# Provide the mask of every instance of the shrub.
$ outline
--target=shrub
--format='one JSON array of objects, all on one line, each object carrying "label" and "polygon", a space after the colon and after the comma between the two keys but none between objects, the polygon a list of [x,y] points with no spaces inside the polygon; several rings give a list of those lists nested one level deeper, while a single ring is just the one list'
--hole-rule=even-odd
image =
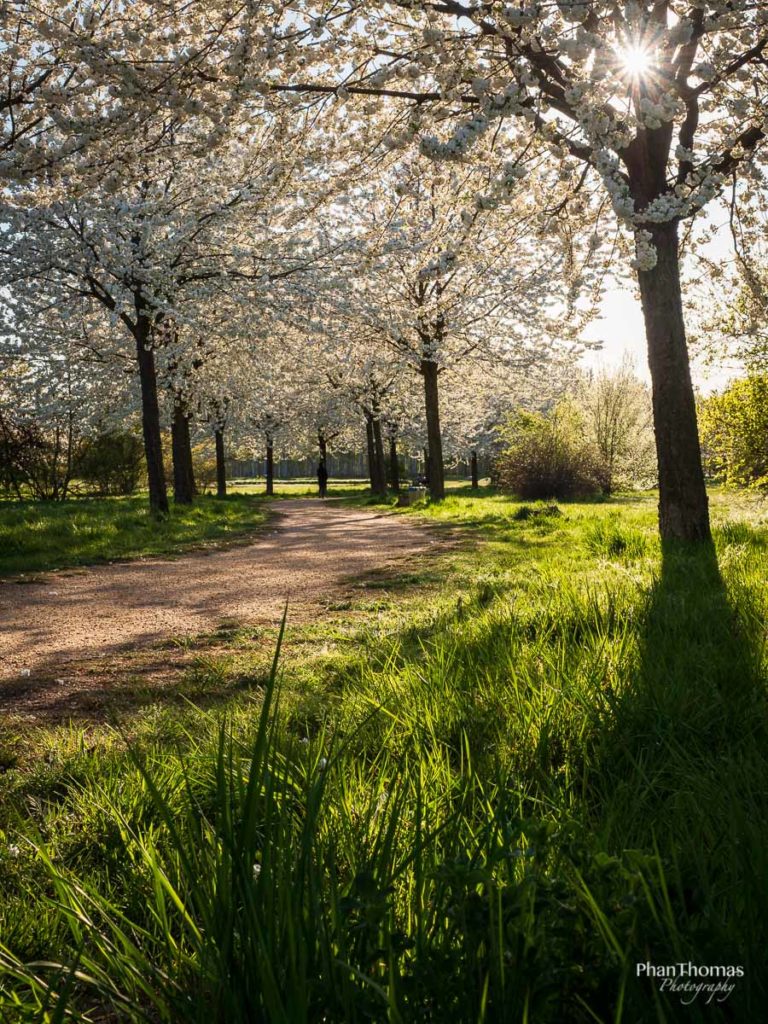
[{"label": "shrub", "polygon": [[196,485],[201,492],[205,493],[211,490],[216,484],[216,461],[212,446],[208,443],[204,443],[193,446],[192,453],[193,468]]},{"label": "shrub", "polygon": [[0,487],[4,490],[13,492],[19,500],[29,495],[38,500],[61,501],[67,499],[73,466],[77,455],[78,440],[71,431],[64,428],[58,423],[50,430],[44,430],[41,425],[29,416],[11,416],[7,411],[0,409]]},{"label": "shrub", "polygon": [[130,495],[135,492],[143,476],[143,450],[141,439],[132,432],[115,430],[98,435],[87,444],[77,463],[77,474],[91,491],[100,496],[119,495]]},{"label": "shrub", "polygon": [[728,484],[768,489],[768,374],[761,374],[734,381],[722,394],[711,396],[703,401],[700,408],[700,424],[704,459],[708,472],[715,476],[723,476]]},{"label": "shrub", "polygon": [[562,517],[563,513],[556,504],[543,504],[539,506],[522,505],[516,509],[511,518],[516,521],[527,521],[533,519],[541,519]]},{"label": "shrub", "polygon": [[519,411],[508,423],[503,433],[506,446],[497,460],[494,476],[498,486],[523,498],[538,499],[565,499],[594,494],[606,487],[605,471],[597,449],[587,438],[582,416],[572,403],[562,402],[548,414]]}]

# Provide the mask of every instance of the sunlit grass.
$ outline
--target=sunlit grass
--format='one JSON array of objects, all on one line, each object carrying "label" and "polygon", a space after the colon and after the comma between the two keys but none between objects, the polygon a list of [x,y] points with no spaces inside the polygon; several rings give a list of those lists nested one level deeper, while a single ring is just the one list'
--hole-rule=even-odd
[{"label": "sunlit grass", "polygon": [[140,495],[128,498],[74,499],[64,503],[0,502],[0,573],[23,573],[144,556],[169,554],[195,546],[224,540],[247,534],[266,520],[266,506],[249,496],[236,494],[224,499],[203,495],[190,507],[174,507],[166,520],[156,521],[149,513],[146,496]]}]

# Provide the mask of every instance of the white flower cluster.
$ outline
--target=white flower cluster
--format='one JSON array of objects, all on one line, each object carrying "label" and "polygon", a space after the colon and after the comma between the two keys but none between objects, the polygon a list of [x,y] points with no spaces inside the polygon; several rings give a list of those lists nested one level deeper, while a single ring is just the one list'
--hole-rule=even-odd
[{"label": "white flower cluster", "polygon": [[632,261],[632,268],[638,271],[650,271],[657,265],[657,252],[652,240],[652,236],[649,231],[641,229],[635,231],[634,235],[635,243],[635,257]]},{"label": "white flower cluster", "polygon": [[421,141],[421,153],[434,160],[462,160],[472,147],[484,136],[494,122],[503,117],[525,113],[528,108],[527,100],[527,91],[524,85],[509,83],[500,94],[487,95],[490,84],[487,80],[476,79],[475,83],[482,82],[482,86],[477,86],[476,94],[482,95],[486,100],[481,111],[459,125],[451,137],[444,142],[433,136],[424,136]]},{"label": "white flower cluster", "polygon": [[660,94],[654,101],[645,96],[640,98],[636,105],[638,122],[647,128],[652,129],[660,128],[665,123],[673,121],[683,110],[683,104],[676,92],[670,90]]}]

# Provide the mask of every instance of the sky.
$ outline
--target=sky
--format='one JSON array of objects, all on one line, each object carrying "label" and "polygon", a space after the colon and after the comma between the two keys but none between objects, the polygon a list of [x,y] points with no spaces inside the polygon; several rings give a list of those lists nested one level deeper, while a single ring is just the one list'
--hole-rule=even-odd
[{"label": "sky", "polygon": [[[604,341],[603,348],[587,352],[581,362],[590,369],[610,369],[618,366],[627,354],[632,361],[638,376],[650,384],[643,317],[639,297],[631,287],[616,284],[606,288],[601,304],[599,317],[586,326],[581,335],[585,341]],[[693,358],[691,367],[694,386],[703,393],[722,390],[730,380],[739,375],[739,368],[734,364],[724,364],[713,368],[704,366],[702,361]],[[714,239],[704,249],[708,257],[722,262],[732,259],[731,236],[722,214],[712,212],[707,219],[709,226],[715,225],[717,229]]]}]

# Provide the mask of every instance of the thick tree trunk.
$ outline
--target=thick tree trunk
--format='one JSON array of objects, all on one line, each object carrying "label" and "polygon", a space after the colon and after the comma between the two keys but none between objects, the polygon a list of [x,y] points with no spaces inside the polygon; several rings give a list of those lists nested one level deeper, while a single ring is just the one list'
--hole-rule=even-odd
[{"label": "thick tree trunk", "polygon": [[322,433],[318,433],[318,444],[320,460],[323,464],[327,466],[327,441],[325,437]]},{"label": "thick tree trunk", "polygon": [[174,491],[174,503],[179,504],[192,504],[195,493],[195,486],[189,426],[189,419],[182,405],[175,405],[172,426],[172,448]]},{"label": "thick tree trunk", "polygon": [[168,515],[169,510],[164,471],[156,372],[154,353],[150,346],[151,336],[149,319],[143,314],[138,314],[134,333],[136,344],[141,394],[143,436],[148,479],[150,511],[158,516]]},{"label": "thick tree trunk", "polygon": [[444,473],[439,406],[438,373],[437,363],[429,360],[422,360],[420,369],[423,376],[428,447],[428,482],[430,497],[434,500],[442,500],[445,495]]},{"label": "thick tree trunk", "polygon": [[266,494],[270,496],[274,495],[274,469],[273,446],[271,440],[268,439],[266,449]]},{"label": "thick tree trunk", "polygon": [[215,428],[216,473],[217,485],[217,497],[225,497],[227,493],[226,482],[226,473],[224,443],[224,427]]},{"label": "thick tree trunk", "polygon": [[381,422],[378,417],[374,417],[372,423],[376,477],[372,484],[372,488],[375,494],[379,496],[386,497],[387,492],[386,477],[386,472],[381,427]]},{"label": "thick tree trunk", "polygon": [[653,269],[637,272],[645,322],[653,397],[654,425],[659,477],[659,521],[662,540],[705,541],[711,538],[705,483],[701,458],[694,394],[691,379],[681,296],[677,223],[667,223],[649,226],[657,253],[657,263]]},{"label": "thick tree trunk", "polygon": [[400,488],[399,465],[397,447],[397,442],[395,438],[390,438],[389,445],[389,467],[390,485],[393,491],[399,492]]},{"label": "thick tree trunk", "polygon": [[471,471],[471,485],[472,489],[478,489],[479,485],[478,466],[477,452],[474,449],[471,453],[470,465]]}]

